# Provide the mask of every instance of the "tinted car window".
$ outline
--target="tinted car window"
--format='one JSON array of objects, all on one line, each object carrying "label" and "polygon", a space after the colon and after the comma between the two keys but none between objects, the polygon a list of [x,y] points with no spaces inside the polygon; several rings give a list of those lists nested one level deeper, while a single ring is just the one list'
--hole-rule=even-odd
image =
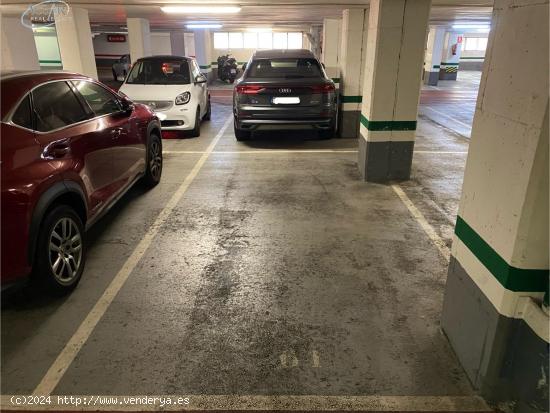
[{"label": "tinted car window", "polygon": [[127,79],[126,83],[131,84],[190,84],[190,75],[189,66],[187,60],[175,59],[159,59],[150,59],[139,61],[133,67]]},{"label": "tinted car window", "polygon": [[322,71],[316,59],[308,58],[275,58],[271,59],[258,59],[251,62],[247,76],[251,78],[314,78],[323,77]]},{"label": "tinted car window", "polygon": [[119,112],[121,108],[119,101],[113,94],[102,87],[94,83],[86,81],[73,82],[73,83],[78,91],[86,101],[94,113],[98,116]]},{"label": "tinted car window", "polygon": [[60,128],[86,119],[88,116],[74,93],[66,82],[60,81],[41,85],[32,92],[35,112],[36,116],[36,130],[45,132]]},{"label": "tinted car window", "polygon": [[32,117],[31,113],[30,98],[28,94],[17,108],[12,117],[12,122],[17,125],[30,129],[32,129]]}]

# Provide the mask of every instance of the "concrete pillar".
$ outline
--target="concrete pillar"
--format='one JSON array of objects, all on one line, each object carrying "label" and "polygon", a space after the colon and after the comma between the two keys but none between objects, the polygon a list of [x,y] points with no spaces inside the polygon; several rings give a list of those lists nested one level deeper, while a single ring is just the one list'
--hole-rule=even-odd
[{"label": "concrete pillar", "polygon": [[322,56],[321,57],[322,30],[322,26],[318,25],[313,25],[310,29],[310,33],[309,31],[310,37],[311,49],[315,56],[320,60],[321,60]]},{"label": "concrete pillar", "polygon": [[371,0],[369,14],[367,45],[364,81],[363,85],[358,165],[363,178],[368,181],[379,182],[409,179],[413,153],[418,105],[430,6],[430,0]]},{"label": "concrete pillar", "polygon": [[548,72],[549,50],[549,1],[533,2],[529,0],[500,0],[495,3],[485,63],[478,96],[457,222],[453,242],[442,316],[442,327],[474,386],[489,400],[503,402],[519,411],[547,411],[549,386],[549,314],[541,309],[542,297],[548,293],[549,271],[549,81]]},{"label": "concrete pillar", "polygon": [[183,56],[185,56],[185,33],[182,31],[174,31],[170,32],[170,38],[172,55]]},{"label": "concrete pillar", "polygon": [[456,80],[463,44],[464,37],[463,33],[448,32],[445,37],[445,42],[444,40],[445,47],[443,51],[442,61],[440,67],[440,80]]},{"label": "concrete pillar", "polygon": [[133,62],[142,57],[151,56],[152,52],[151,43],[151,38],[149,21],[147,19],[139,18],[127,18],[128,36],[131,62]]},{"label": "concrete pillar", "polygon": [[63,69],[80,73],[96,79],[98,78],[88,12],[86,9],[71,7],[68,15],[60,14],[55,14],[55,24],[59,48]]},{"label": "concrete pillar", "polygon": [[440,67],[441,63],[445,37],[445,28],[436,26],[435,27],[431,27],[429,32],[424,64],[424,83],[430,85],[436,86],[438,82],[440,74]]},{"label": "concrete pillar", "polygon": [[339,83],[340,77],[338,63],[338,58],[340,45],[341,25],[341,19],[333,19],[325,18],[323,22],[322,41],[322,62],[325,66],[326,71],[328,76],[333,79],[337,83]]},{"label": "concrete pillar", "polygon": [[21,24],[20,17],[12,17],[2,16],[0,21],[1,23],[1,57],[0,62],[2,71],[15,70],[39,70],[40,66],[32,29],[26,27]]},{"label": "concrete pillar", "polygon": [[360,114],[362,98],[362,90],[364,63],[366,55],[366,43],[368,31],[368,9],[345,9],[343,15],[341,29],[341,43],[339,60],[340,76],[340,136],[346,138],[357,138],[359,134]]},{"label": "concrete pillar", "polygon": [[210,83],[214,77],[212,70],[212,63],[213,59],[212,48],[213,47],[212,40],[211,32],[208,30],[201,29],[194,32],[195,46],[195,52],[197,61],[200,67],[202,72],[207,78]]}]

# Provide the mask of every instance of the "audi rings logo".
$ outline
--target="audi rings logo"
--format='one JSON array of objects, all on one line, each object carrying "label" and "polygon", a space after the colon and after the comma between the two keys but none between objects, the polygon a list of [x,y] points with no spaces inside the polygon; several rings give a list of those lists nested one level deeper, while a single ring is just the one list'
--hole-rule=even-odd
[{"label": "audi rings logo", "polygon": [[30,29],[51,26],[55,24],[55,18],[66,17],[70,11],[70,6],[64,0],[46,0],[36,4],[28,6],[21,16],[21,21],[22,25]]},{"label": "audi rings logo", "polygon": [[293,91],[289,88],[280,88],[278,89],[279,93],[290,93]]}]

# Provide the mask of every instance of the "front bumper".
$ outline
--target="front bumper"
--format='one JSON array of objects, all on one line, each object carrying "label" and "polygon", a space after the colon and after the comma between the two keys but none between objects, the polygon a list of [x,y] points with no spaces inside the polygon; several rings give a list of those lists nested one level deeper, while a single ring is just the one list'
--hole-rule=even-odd
[{"label": "front bumper", "polygon": [[166,111],[156,111],[155,113],[161,123],[161,127],[163,131],[165,130],[182,131],[194,129],[195,111],[188,107],[183,107],[186,105],[176,106],[176,105]]}]

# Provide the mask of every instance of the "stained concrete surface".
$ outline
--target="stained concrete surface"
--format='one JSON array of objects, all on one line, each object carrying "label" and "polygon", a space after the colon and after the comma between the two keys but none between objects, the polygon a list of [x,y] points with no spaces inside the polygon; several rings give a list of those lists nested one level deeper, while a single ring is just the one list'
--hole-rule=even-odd
[{"label": "stained concrete surface", "polygon": [[[361,182],[354,152],[275,152],[271,150],[319,149],[354,150],[356,139],[317,140],[313,135],[271,133],[249,142],[237,142],[230,127],[222,138],[132,274],[56,388],[53,394],[269,394],[352,395],[469,395],[474,393],[439,326],[447,263],[389,186]],[[147,193],[136,187],[92,230],[87,266],[80,286],[65,299],[51,299],[25,288],[4,298],[2,316],[2,394],[30,394],[201,154],[174,151],[204,151],[232,111],[228,104],[214,104],[212,121],[204,125],[199,139],[164,140],[165,160],[162,184]],[[442,237],[450,243],[460,192],[465,156],[467,148],[466,139],[426,119],[420,119],[411,180],[400,185]]]}]

